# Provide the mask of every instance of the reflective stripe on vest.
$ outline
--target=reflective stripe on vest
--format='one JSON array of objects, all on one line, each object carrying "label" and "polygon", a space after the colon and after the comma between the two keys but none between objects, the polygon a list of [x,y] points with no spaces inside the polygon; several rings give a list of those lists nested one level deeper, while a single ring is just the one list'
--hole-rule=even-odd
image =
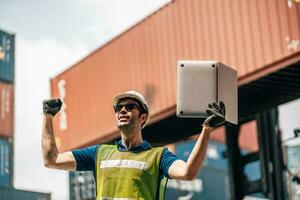
[{"label": "reflective stripe on vest", "polygon": [[104,197],[100,197],[100,200],[134,200],[136,199],[128,198],[114,198]]},{"label": "reflective stripe on vest", "polygon": [[98,149],[96,158],[97,200],[156,200],[160,193],[159,172],[159,168],[161,156],[164,148],[162,147],[157,147],[136,153],[127,151],[126,153],[118,150],[116,145],[108,145],[102,144]]},{"label": "reflective stripe on vest", "polygon": [[101,161],[100,168],[107,168],[111,167],[122,168],[133,168],[142,170],[146,170],[147,168],[147,162],[138,161],[134,160],[103,160],[105,161]]}]

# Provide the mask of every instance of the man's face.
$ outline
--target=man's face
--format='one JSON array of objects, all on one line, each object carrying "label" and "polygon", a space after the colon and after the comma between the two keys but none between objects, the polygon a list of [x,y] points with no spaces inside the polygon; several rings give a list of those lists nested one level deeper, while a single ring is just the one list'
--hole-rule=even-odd
[{"label": "man's face", "polygon": [[125,100],[121,100],[118,104],[121,109],[119,112],[115,112],[115,117],[118,129],[128,128],[131,127],[131,128],[135,127],[136,128],[141,128],[142,122],[143,124],[146,120],[146,114],[140,114],[139,107],[139,105],[137,101],[133,99],[123,99]]}]

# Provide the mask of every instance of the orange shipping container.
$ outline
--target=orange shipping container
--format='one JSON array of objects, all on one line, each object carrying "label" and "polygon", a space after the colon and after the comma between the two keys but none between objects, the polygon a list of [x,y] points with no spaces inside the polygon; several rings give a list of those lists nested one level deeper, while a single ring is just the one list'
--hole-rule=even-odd
[{"label": "orange shipping container", "polygon": [[146,96],[150,103],[151,109],[152,123],[175,114],[176,100],[176,60],[218,60],[237,69],[240,85],[248,83],[276,70],[300,60],[300,3],[279,0],[269,1],[248,1],[230,0],[226,1],[188,0],[174,0],[114,39],[101,47],[61,74],[51,80],[52,96],[59,96],[64,100],[65,106],[57,118],[55,129],[60,151],[66,150],[100,141],[107,141],[117,136],[117,130],[114,125],[114,116],[112,108],[112,98],[117,93],[132,89],[136,89]]},{"label": "orange shipping container", "polygon": [[0,137],[9,137],[9,138],[13,137],[14,115],[14,88],[12,84],[2,83],[0,81]]}]

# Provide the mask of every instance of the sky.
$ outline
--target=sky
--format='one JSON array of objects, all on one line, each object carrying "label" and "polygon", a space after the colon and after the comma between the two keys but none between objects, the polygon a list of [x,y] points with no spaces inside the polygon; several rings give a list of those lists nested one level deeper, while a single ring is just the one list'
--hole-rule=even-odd
[{"label": "sky", "polygon": [[[16,188],[44,192],[51,192],[53,200],[63,200],[68,199],[68,172],[48,169],[43,166],[41,147],[42,113],[42,100],[50,97],[50,79],[81,59],[91,52],[122,32],[135,23],[170,0],[70,0],[0,0],[1,9],[0,14],[0,29],[16,34],[16,49],[15,96],[15,184]],[[284,135],[284,139],[291,137],[294,129],[300,126],[299,117],[300,101],[298,100],[280,107],[280,125]]]},{"label": "sky", "polygon": [[15,165],[14,184],[16,188],[21,189],[43,192],[51,192],[53,200],[63,200],[68,199],[68,173],[63,171],[48,169],[43,166],[41,145],[42,115],[42,100],[50,97],[50,78],[55,76],[81,59],[91,52],[145,17],[169,1],[168,0],[60,0],[0,0],[1,9],[0,14],[0,29],[16,34],[15,99]]}]

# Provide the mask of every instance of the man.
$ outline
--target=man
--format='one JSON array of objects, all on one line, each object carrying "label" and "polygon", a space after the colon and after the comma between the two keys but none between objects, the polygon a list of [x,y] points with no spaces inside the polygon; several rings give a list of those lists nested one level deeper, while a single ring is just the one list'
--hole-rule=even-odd
[{"label": "man", "polygon": [[201,165],[204,160],[210,134],[213,128],[225,123],[225,106],[222,102],[209,104],[207,110],[208,117],[204,120],[202,131],[187,161],[180,160],[177,156],[169,152],[167,148],[159,147],[154,148],[146,141],[142,137],[142,130],[149,121],[150,117],[149,107],[144,97],[139,93],[135,91],[130,91],[117,95],[114,99],[114,108],[116,124],[121,133],[121,140],[114,145],[109,145],[103,144],[63,153],[59,153],[55,143],[53,129],[53,116],[60,110],[62,103],[59,99],[52,99],[43,101],[43,110],[44,114],[42,146],[45,167],[67,170],[89,170],[94,172],[96,183],[97,199],[106,200],[133,200],[131,199],[148,200],[163,199],[163,192],[159,192],[160,184],[163,177],[173,178],[183,180],[191,180],[196,178]]}]

